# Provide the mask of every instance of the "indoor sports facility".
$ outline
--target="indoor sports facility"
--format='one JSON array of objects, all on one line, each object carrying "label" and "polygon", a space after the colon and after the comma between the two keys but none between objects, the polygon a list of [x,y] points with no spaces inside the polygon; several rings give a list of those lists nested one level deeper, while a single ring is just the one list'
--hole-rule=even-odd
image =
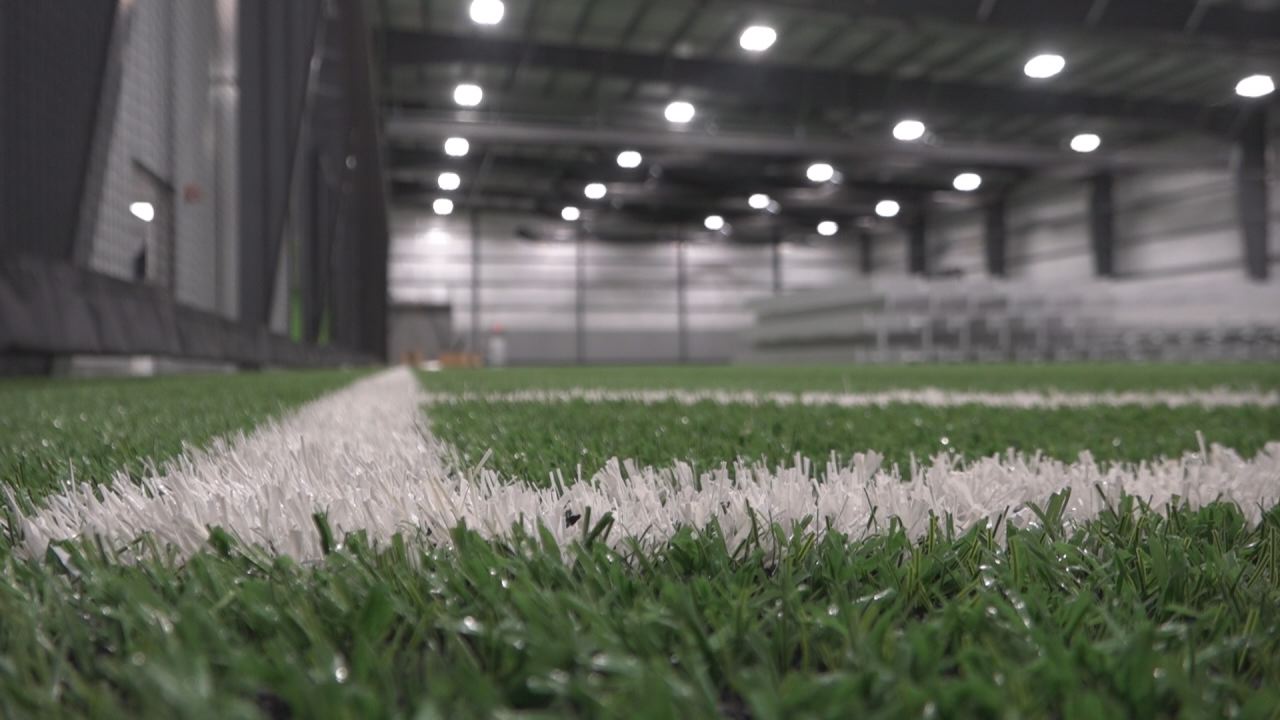
[{"label": "indoor sports facility", "polygon": [[1280,4],[1272,0],[0,0],[0,718],[1274,718],[1280,703]]}]

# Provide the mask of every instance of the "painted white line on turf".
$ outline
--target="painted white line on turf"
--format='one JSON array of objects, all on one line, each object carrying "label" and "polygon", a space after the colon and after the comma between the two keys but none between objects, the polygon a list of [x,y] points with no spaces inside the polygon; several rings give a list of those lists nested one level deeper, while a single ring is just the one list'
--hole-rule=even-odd
[{"label": "painted white line on turf", "polygon": [[720,404],[864,407],[884,407],[903,404],[916,404],[935,407],[978,406],[1015,409],[1047,409],[1132,406],[1147,407],[1280,407],[1280,391],[1239,391],[1222,388],[1207,390],[1093,393],[1048,391],[979,392],[949,390],[931,387],[863,393],[805,392],[763,392],[749,391],[654,389],[619,390],[576,388],[560,390],[527,390],[499,393],[428,393],[424,400],[429,404],[445,404],[477,401],[539,404],[581,402],[591,403],[624,402],[651,404],[672,402],[685,405],[707,402]]},{"label": "painted white line on turf", "polygon": [[83,483],[47,500],[44,508],[22,522],[26,551],[39,554],[53,540],[97,535],[119,548],[146,533],[186,554],[204,546],[211,526],[219,526],[243,539],[301,559],[318,557],[321,550],[312,514],[327,510],[332,527],[342,532],[367,529],[373,537],[384,538],[421,520],[413,513],[417,507],[434,507],[444,500],[433,493],[448,472],[443,448],[419,432],[420,412],[417,383],[409,370],[397,367],[302,406],[296,413],[228,441],[216,440],[206,451],[191,451],[169,464],[163,474],[137,485],[118,475],[110,487],[95,489]]},{"label": "painted white line on turf", "polygon": [[1034,521],[1031,504],[1067,488],[1073,492],[1065,514],[1072,522],[1092,518],[1127,492],[1160,507],[1176,499],[1196,507],[1218,500],[1232,501],[1254,522],[1280,499],[1280,443],[1272,443],[1251,460],[1217,446],[1175,459],[1102,467],[1086,456],[1069,463],[1013,453],[964,464],[945,454],[899,474],[885,469],[877,453],[860,454],[844,465],[832,461],[820,468],[799,457],[787,466],[736,465],[698,472],[683,462],[661,470],[613,461],[593,476],[568,485],[559,479],[542,489],[483,470],[463,475],[451,470],[453,451],[423,429],[420,407],[423,396],[410,372],[395,368],[306,405],[295,414],[237,439],[179,459],[163,476],[135,485],[122,476],[107,490],[78,486],[48,500],[47,507],[22,521],[25,552],[37,556],[54,540],[96,535],[120,549],[145,533],[187,555],[205,545],[210,526],[219,526],[241,538],[306,561],[322,555],[311,515],[324,510],[336,534],[364,530],[377,542],[403,530],[427,543],[448,543],[450,530],[462,523],[488,537],[504,536],[517,524],[532,533],[541,522],[562,543],[582,537],[583,526],[569,526],[565,519],[591,508],[594,519],[612,512],[616,525],[608,540],[621,550],[629,537],[657,547],[683,527],[701,528],[715,519],[733,544],[749,536],[756,518],[790,527],[809,517],[817,530],[833,529],[856,537],[882,530],[894,516],[915,536],[926,530],[930,513],[951,517],[962,529],[1006,511],[1016,525]]}]

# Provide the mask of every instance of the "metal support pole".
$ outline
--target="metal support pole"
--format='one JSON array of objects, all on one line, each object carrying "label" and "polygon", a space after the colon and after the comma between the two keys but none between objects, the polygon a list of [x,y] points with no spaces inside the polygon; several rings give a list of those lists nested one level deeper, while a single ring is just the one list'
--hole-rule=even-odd
[{"label": "metal support pole", "polygon": [[685,249],[686,245],[682,234],[677,237],[675,245],[676,255],[676,271],[678,342],[678,361],[683,364],[689,361],[688,343],[687,274]]},{"label": "metal support pole", "polygon": [[575,357],[578,365],[586,364],[586,331],[585,324],[586,302],[585,241],[584,233],[580,224],[575,226]]},{"label": "metal support pole", "polygon": [[865,276],[870,276],[873,272],[874,267],[873,244],[873,237],[869,230],[863,229],[857,231],[859,247],[859,263],[861,273]]},{"label": "metal support pole", "polygon": [[470,349],[472,353],[480,354],[480,334],[481,298],[480,288],[481,274],[481,260],[479,218],[479,210],[472,210],[469,216],[471,260],[470,287]]},{"label": "metal support pole", "polygon": [[783,285],[781,254],[781,248],[783,240],[781,228],[775,225],[773,229],[771,243],[771,266],[773,295],[782,295]]},{"label": "metal support pole", "polygon": [[1114,183],[1112,174],[1102,173],[1091,178],[1089,213],[1090,234],[1096,277],[1115,277],[1114,201],[1113,196]]},{"label": "metal support pole", "polygon": [[913,275],[928,275],[927,242],[927,220],[925,208],[921,207],[912,217],[909,224],[908,253],[908,263],[909,273]]},{"label": "metal support pole", "polygon": [[1005,277],[1007,273],[1007,224],[1006,220],[1007,208],[1006,198],[1002,194],[985,206],[985,244],[986,264],[988,275],[995,277]]},{"label": "metal support pole", "polygon": [[1237,190],[1245,269],[1249,279],[1261,281],[1266,280],[1269,274],[1268,249],[1269,215],[1267,163],[1267,114],[1264,107],[1256,107],[1249,112],[1239,141],[1239,158],[1237,166]]}]

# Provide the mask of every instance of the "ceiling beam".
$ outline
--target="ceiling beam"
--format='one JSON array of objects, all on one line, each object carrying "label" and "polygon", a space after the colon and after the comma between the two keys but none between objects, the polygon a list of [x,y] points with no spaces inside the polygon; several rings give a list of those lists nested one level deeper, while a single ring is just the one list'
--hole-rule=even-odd
[{"label": "ceiling beam", "polygon": [[807,160],[826,159],[830,161],[872,161],[890,163],[1049,169],[1065,176],[1077,171],[1083,174],[1100,169],[1177,168],[1224,168],[1229,161],[1229,147],[1213,150],[1182,149],[1170,150],[1115,149],[1084,155],[1053,147],[977,143],[953,144],[903,143],[890,140],[780,133],[760,133],[660,130],[596,124],[584,125],[516,120],[459,120],[418,113],[397,112],[385,121],[388,139],[403,144],[437,143],[450,136],[464,136],[474,143],[551,146],[595,146],[616,151],[625,148],[705,153],[732,156],[786,157]]},{"label": "ceiling beam", "polygon": [[1230,131],[1240,114],[1238,109],[1149,99],[1102,96],[1044,88],[1000,87],[965,82],[899,78],[888,75],[871,75],[838,70],[712,58],[677,58],[654,53],[543,43],[524,43],[518,40],[398,30],[386,32],[387,62],[407,65],[462,62],[505,66],[522,61],[549,68],[598,68],[603,72],[647,82],[671,82],[749,98],[752,102],[796,106],[810,92],[827,103],[847,107],[924,113],[998,115],[1021,114],[1059,118],[1065,115],[1129,118],[1219,132]]},{"label": "ceiling beam", "polygon": [[[609,198],[599,202],[586,201],[579,195],[546,188],[531,194],[526,187],[491,187],[481,198],[456,199],[455,212],[464,209],[500,210],[537,213],[556,218],[565,205],[579,206],[585,220],[591,221],[606,218],[624,218],[634,221],[653,223],[700,224],[708,214],[719,214],[738,228],[763,223],[812,228],[820,220],[852,221],[862,218],[875,218],[874,207],[877,200],[892,197],[902,202],[904,216],[914,214],[926,200],[925,196],[846,194],[840,192],[839,202],[792,197],[786,199],[782,212],[775,214],[750,209],[742,197],[710,194],[694,196],[678,191],[661,191],[654,197],[633,195]],[[397,207],[430,207],[431,201],[440,194],[432,188],[411,181],[395,180],[392,184]]]},{"label": "ceiling beam", "polygon": [[1280,44],[1280,6],[1254,8],[1243,2],[1204,2],[1196,0],[1097,0],[1092,1],[1006,0],[994,4],[987,0],[894,0],[890,2],[867,0],[753,0],[750,5],[764,9],[781,8],[916,24],[927,22],[1023,31],[1062,36],[1097,36],[1100,32],[1129,41],[1157,39],[1183,46],[1216,46],[1237,51],[1254,47],[1276,49]]},{"label": "ceiling beam", "polygon": [[[806,191],[818,188],[804,177],[808,162],[751,157],[709,159],[707,155],[666,153],[647,156],[642,167],[631,169],[618,167],[612,154],[588,150],[577,157],[564,161],[529,155],[495,154],[493,173],[497,176],[512,176],[535,185],[546,184],[548,162],[554,162],[565,169],[559,183],[572,193],[580,193],[586,183],[595,182],[631,187],[648,183],[698,192],[735,195],[744,201],[752,193],[765,192],[776,197],[793,190]],[[849,165],[843,168],[839,187],[866,192],[914,195],[935,192],[952,192],[953,173],[938,169],[898,169],[875,166]],[[388,151],[392,179],[434,181],[437,173],[447,170],[462,173],[465,182],[481,170],[482,164],[477,153],[461,159],[450,157],[437,150],[393,144]],[[985,188],[995,189],[1019,180],[1021,174],[973,166],[968,169],[982,173]]]}]

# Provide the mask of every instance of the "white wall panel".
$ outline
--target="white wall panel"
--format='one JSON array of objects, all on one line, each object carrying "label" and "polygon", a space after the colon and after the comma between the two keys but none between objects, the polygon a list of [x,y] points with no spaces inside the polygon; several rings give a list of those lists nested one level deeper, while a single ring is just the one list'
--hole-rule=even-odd
[{"label": "white wall panel", "polygon": [[[135,259],[144,244],[145,226],[128,212],[131,203],[140,199],[135,170],[140,165],[173,188],[172,256],[163,262],[172,263],[172,292],[181,303],[216,311],[219,307],[216,269],[219,255],[217,228],[217,155],[235,150],[215,147],[215,114],[211,107],[211,71],[219,38],[215,3],[171,2],[167,0],[138,0],[132,7],[132,20],[123,54],[121,86],[89,261],[97,272],[132,279]],[[149,264],[161,259],[148,257]]]},{"label": "white wall panel", "polygon": [[[578,247],[575,226],[543,218],[508,214],[486,214],[479,218],[479,310],[476,316],[481,336],[500,324],[508,338],[512,362],[575,362],[578,291]],[[678,252],[676,242],[605,243],[587,237],[582,244],[582,277],[587,359],[599,361],[674,362],[679,360]],[[720,240],[691,242],[684,245],[685,301],[688,358],[703,361],[728,359],[737,351],[737,333],[751,321],[744,303],[773,293],[773,251],[770,245],[750,245]],[[439,218],[421,209],[405,207],[393,211],[389,277],[392,302],[448,301],[453,307],[454,329],[460,338],[469,339],[471,328],[472,253],[470,216],[463,214]],[[858,277],[856,246],[846,241],[784,245],[780,260],[785,289],[844,284]]]},{"label": "white wall panel", "polygon": [[[1113,285],[1141,293],[1145,283],[1203,293],[1214,284],[1242,282],[1241,248],[1232,176],[1225,171],[1118,175],[1115,182],[1117,268],[1125,277]],[[577,247],[573,237],[579,228],[549,219],[496,214],[481,218],[480,318],[482,330],[500,321],[508,333],[522,334],[520,343],[512,342],[512,359],[534,362],[573,362],[577,299]],[[588,358],[615,360],[634,350],[636,361],[674,361],[678,354],[675,243],[625,244],[596,242],[588,237],[584,245]],[[739,346],[738,331],[749,324],[748,300],[773,296],[773,251],[771,245],[699,240],[684,245],[689,358],[706,360],[730,357]],[[1069,286],[1094,277],[1089,237],[1087,184],[1077,181],[1031,182],[1010,196],[1008,207],[1008,266],[1011,276],[1054,286]],[[395,213],[391,272],[393,301],[437,293],[454,303],[456,331],[466,336],[470,326],[471,245],[468,218],[461,215],[440,220],[420,210],[401,209]],[[850,236],[783,244],[779,260],[784,294],[811,288],[857,287],[866,282],[861,273],[859,246]],[[939,211],[931,218],[929,243],[935,269],[960,271],[966,277],[985,277],[985,226],[981,208]],[[873,276],[881,281],[906,277],[907,234],[899,224],[885,220],[872,229]],[[1280,191],[1273,186],[1273,248],[1280,248]]]}]

